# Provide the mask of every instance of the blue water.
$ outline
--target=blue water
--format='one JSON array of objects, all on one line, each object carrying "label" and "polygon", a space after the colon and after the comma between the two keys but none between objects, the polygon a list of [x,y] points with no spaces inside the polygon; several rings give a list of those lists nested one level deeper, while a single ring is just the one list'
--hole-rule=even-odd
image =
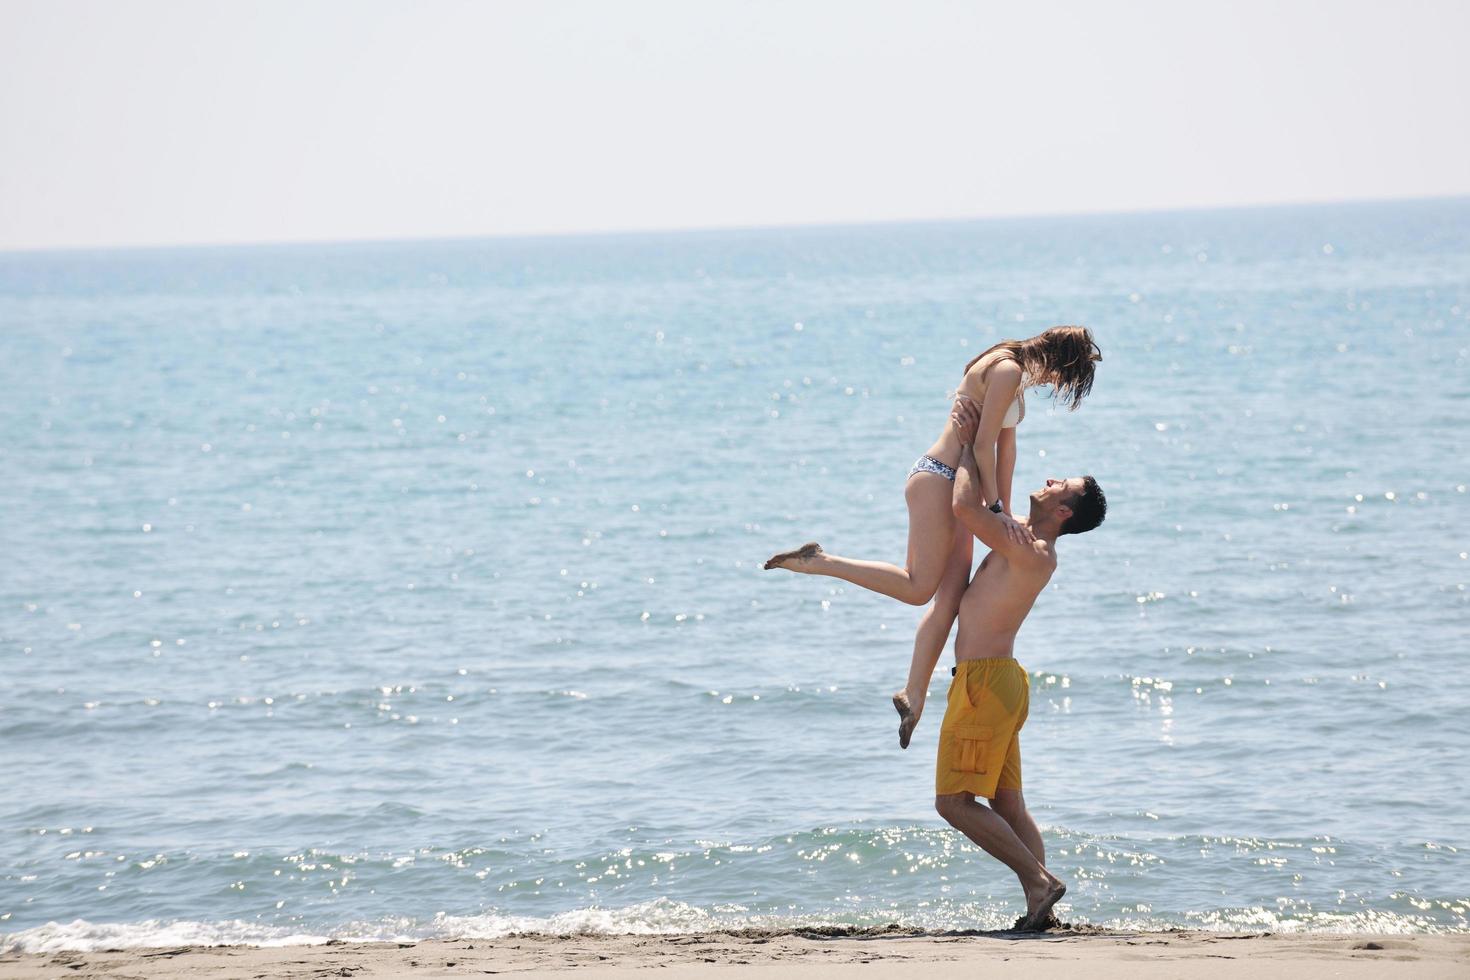
[{"label": "blue water", "polygon": [[919,610],[827,580],[760,570],[766,555],[812,538],[845,555],[897,559],[905,546],[904,474],[942,425],[964,362],[994,341],[1061,323],[1089,324],[1105,352],[1093,396],[1074,414],[1034,396],[1019,432],[1018,490],[1054,476],[1094,473],[1110,495],[1110,518],[1097,532],[1062,541],[1060,569],[1017,642],[1033,691],[1023,742],[1027,801],[1043,827],[1051,868],[1071,884],[1062,917],[1102,925],[1428,932],[1470,929],[1470,831],[1462,760],[1470,732],[1470,200],[920,225],[478,241],[0,255],[0,514],[0,753],[0,944],[29,949],[338,936],[499,935],[513,928],[667,930],[755,924],[899,922],[936,928],[1005,926],[1023,907],[1015,878],[949,829],[932,809],[936,711],[901,753],[887,695],[903,682]]}]

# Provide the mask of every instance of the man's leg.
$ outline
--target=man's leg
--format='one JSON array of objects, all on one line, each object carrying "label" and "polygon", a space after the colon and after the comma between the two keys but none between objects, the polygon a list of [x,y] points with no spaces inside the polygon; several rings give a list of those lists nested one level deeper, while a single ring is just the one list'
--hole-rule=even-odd
[{"label": "man's leg", "polygon": [[1049,873],[1006,821],[992,809],[976,801],[971,794],[936,795],[936,809],[943,818],[972,841],[1016,873],[1025,893],[1027,907],[1026,928],[1037,928],[1049,917],[1052,907],[1066,891],[1062,882]]},{"label": "man's leg", "polygon": [[1035,857],[1040,864],[1045,865],[1044,847],[1039,830],[1026,808],[1021,790],[1022,782],[1022,766],[1018,731],[1011,736],[998,781],[995,797],[989,801],[992,808],[1006,821]]},{"label": "man's leg", "polygon": [[991,807],[1012,829],[1040,865],[1045,865],[1045,856],[1044,845],[1039,829],[1026,808],[1022,792],[1018,787],[1014,789],[997,789],[995,798],[990,800]]}]

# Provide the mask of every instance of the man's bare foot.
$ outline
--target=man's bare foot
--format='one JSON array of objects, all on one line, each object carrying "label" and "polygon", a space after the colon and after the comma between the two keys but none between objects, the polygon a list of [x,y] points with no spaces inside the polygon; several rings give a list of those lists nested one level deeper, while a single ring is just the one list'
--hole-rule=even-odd
[{"label": "man's bare foot", "polygon": [[899,734],[900,749],[906,749],[910,742],[913,731],[919,719],[918,714],[914,712],[909,698],[906,692],[900,691],[893,695],[892,702],[900,717]]},{"label": "man's bare foot", "polygon": [[1063,923],[1052,913],[1047,916],[1046,920],[1034,929],[1029,928],[1027,924],[1030,918],[1028,915],[1019,916],[1013,924],[1010,931],[1045,931],[1063,927]]},{"label": "man's bare foot", "polygon": [[784,568],[788,570],[800,572],[808,570],[805,566],[822,553],[820,545],[815,542],[808,542],[796,550],[775,554],[764,565],[764,569]]},{"label": "man's bare foot", "polygon": [[1034,890],[1029,888],[1025,890],[1029,911],[1020,927],[1023,931],[1042,931],[1052,927],[1055,920],[1051,910],[1066,892],[1066,884],[1042,868],[1046,880],[1044,885]]}]

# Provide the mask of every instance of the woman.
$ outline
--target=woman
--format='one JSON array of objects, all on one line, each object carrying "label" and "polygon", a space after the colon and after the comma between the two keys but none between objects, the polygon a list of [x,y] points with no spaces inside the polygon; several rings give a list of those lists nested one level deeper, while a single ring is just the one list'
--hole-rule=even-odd
[{"label": "woman", "polygon": [[900,718],[900,745],[905,749],[923,708],[930,677],[942,652],[970,576],[974,540],[952,515],[952,489],[962,445],[972,441],[986,504],[1002,515],[1017,538],[1030,535],[1011,515],[1011,489],[1016,456],[1015,427],[1024,416],[1024,390],[1050,384],[1054,396],[1074,411],[1092,388],[1095,364],[1102,356],[1088,329],[1080,326],[1056,326],[1031,339],[1001,341],[968,363],[956,395],[981,407],[978,431],[965,431],[955,416],[910,472],[905,492],[910,521],[905,565],[846,558],[824,552],[816,542],[773,556],[764,567],[834,577],[917,606],[936,600],[919,623],[907,687],[892,697]]}]

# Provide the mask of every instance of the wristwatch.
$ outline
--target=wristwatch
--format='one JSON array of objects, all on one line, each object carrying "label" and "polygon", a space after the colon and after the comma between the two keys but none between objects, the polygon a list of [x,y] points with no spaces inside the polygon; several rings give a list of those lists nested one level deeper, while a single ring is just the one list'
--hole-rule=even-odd
[{"label": "wristwatch", "polygon": [[998,500],[990,505],[989,510],[1000,515],[1003,511],[1002,505]]}]

